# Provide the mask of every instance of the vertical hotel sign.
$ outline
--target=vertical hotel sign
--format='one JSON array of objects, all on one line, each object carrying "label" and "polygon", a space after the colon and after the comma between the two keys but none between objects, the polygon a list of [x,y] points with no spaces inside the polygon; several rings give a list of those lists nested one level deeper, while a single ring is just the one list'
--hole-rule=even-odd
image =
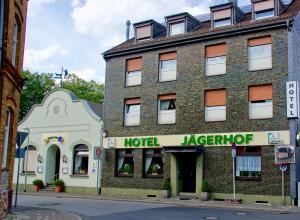
[{"label": "vertical hotel sign", "polygon": [[286,83],[286,87],[287,105],[287,118],[298,118],[299,116],[299,93],[298,82],[296,81],[287,81]]}]

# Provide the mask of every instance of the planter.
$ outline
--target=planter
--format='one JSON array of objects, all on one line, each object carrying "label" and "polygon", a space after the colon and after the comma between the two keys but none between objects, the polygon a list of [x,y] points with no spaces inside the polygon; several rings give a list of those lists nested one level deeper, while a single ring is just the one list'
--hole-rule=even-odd
[{"label": "planter", "polygon": [[62,188],[63,190],[63,186],[55,186],[55,192],[57,192],[58,193],[63,191]]},{"label": "planter", "polygon": [[40,185],[34,185],[35,191],[38,192],[40,191],[41,187]]},{"label": "planter", "polygon": [[208,201],[209,197],[209,193],[207,192],[201,192],[201,200],[204,201]]},{"label": "planter", "polygon": [[162,194],[161,192],[162,195],[162,198],[170,198],[170,190],[162,190]]}]

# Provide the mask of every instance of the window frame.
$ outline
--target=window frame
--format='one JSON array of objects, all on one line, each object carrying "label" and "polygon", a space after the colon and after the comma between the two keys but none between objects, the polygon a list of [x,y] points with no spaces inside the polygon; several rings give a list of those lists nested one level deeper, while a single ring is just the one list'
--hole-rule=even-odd
[{"label": "window frame", "polygon": [[3,39],[4,23],[4,6],[5,2],[4,0],[0,0],[0,66],[2,62],[2,51]]},{"label": "window frame", "polygon": [[[263,159],[262,161],[263,153],[263,147],[259,146],[238,146],[237,149],[237,154],[234,161],[235,165],[235,179],[239,181],[261,181],[262,179],[263,171]],[[243,171],[246,172],[258,172],[261,174],[258,176],[237,176],[237,157],[239,156],[260,156],[261,163],[260,170],[261,171]],[[256,152],[249,152],[245,151],[249,148],[255,148],[259,150]],[[244,150],[243,152],[239,152],[238,149],[239,148],[244,148]]]},{"label": "window frame", "polygon": [[[269,8],[271,9],[266,9],[258,11],[255,11],[254,14],[254,19],[255,21],[264,19],[274,17],[275,15],[275,9],[273,8]],[[272,11],[272,15],[263,16],[261,17],[257,17],[257,13],[258,14],[269,12],[270,11]]]},{"label": "window frame", "polygon": [[[171,59],[169,60],[159,60],[159,74],[158,79],[159,83],[166,82],[176,81],[177,80],[177,59]],[[163,72],[167,72],[166,71],[162,71],[162,66],[163,62],[171,62],[169,61],[174,61],[176,62],[175,65],[175,70],[170,70],[173,71],[174,71],[175,77],[175,79],[167,80],[163,80],[160,78],[162,78],[161,76]]]},{"label": "window frame", "polygon": [[[177,97],[174,99],[165,99],[161,100],[160,97],[165,95],[159,95],[158,97],[157,112],[157,124],[160,125],[171,125],[176,124],[176,108],[177,110],[176,101]],[[160,115],[160,112],[163,111],[172,111],[175,110],[175,122],[173,123],[174,122],[170,123],[161,123],[159,119]],[[175,109],[167,110],[161,110],[161,101],[166,101],[169,100],[175,100],[174,105],[175,103]]]},{"label": "window frame", "polygon": [[11,122],[12,117],[12,113],[10,109],[6,109],[6,118],[4,132],[4,142],[3,146],[2,163],[2,169],[7,168],[7,165],[8,153],[10,141],[11,129],[12,120]]},{"label": "window frame", "polygon": [[[228,26],[232,25],[232,18],[230,17],[226,17],[228,18],[224,18],[213,20],[213,27],[216,28]],[[215,25],[219,22],[223,22],[224,21],[229,21],[229,24],[226,23],[221,25]]]},{"label": "window frame", "polygon": [[[132,177],[130,178],[134,177],[134,151],[133,149],[117,149],[116,151],[115,170],[115,176],[118,177]],[[132,161],[132,173],[124,174],[126,173],[120,173],[119,171],[124,165],[125,158],[130,158]],[[118,166],[120,155],[120,153],[122,150],[126,152],[124,154],[124,160],[122,164],[122,166],[120,169]],[[125,151],[128,151],[130,150],[131,152],[130,154]]]},{"label": "window frame", "polygon": [[[26,173],[30,175],[31,174],[36,174],[36,173],[35,169],[34,171],[27,170],[26,172],[26,159],[27,159],[26,155],[28,155],[26,151],[27,151],[27,145],[24,149],[24,157],[22,165],[22,169],[21,173],[24,173],[22,174]],[[28,150],[29,151],[37,151],[37,148],[35,146],[31,145],[29,145]],[[36,159],[36,168],[37,166],[37,158],[33,158],[35,161]]]},{"label": "window frame", "polygon": [[[164,151],[160,148],[161,149],[155,148],[145,148],[147,149],[143,149],[143,177],[146,178],[163,178],[164,172],[164,166],[163,155],[162,151]],[[161,158],[162,162],[162,174],[147,174],[146,171],[146,159],[147,157],[156,158]],[[147,154],[147,150],[154,150],[154,152],[151,154]],[[160,150],[160,153],[155,153],[155,149],[156,150]],[[153,164],[151,162],[150,166]],[[148,168],[150,169],[150,167]]]},{"label": "window frame", "polygon": [[[77,175],[88,176],[89,174],[89,158],[90,154],[88,146],[84,144],[79,144],[75,146],[73,150],[73,166],[72,173],[73,175]],[[84,156],[79,156],[75,154],[78,152],[85,152],[89,153],[84,157],[87,157],[87,172],[82,173],[78,172],[76,172],[76,166],[75,168],[76,158],[78,157],[82,157]],[[83,147],[83,146],[87,149],[75,149],[78,148]]]},{"label": "window frame", "polygon": [[15,18],[14,21],[13,38],[12,54],[12,58],[11,62],[14,67],[16,68],[18,63],[17,60],[18,62],[18,49],[20,41],[19,43],[20,28],[19,26],[20,26],[17,20],[17,18]]},{"label": "window frame", "polygon": [[[264,44],[253,46],[249,46],[249,44],[247,48],[248,50],[248,71],[251,72],[258,71],[269,70],[273,69],[273,47],[272,43],[268,43],[270,44]],[[250,48],[261,47],[263,46],[268,46],[272,47],[270,49],[271,54],[270,59],[271,59],[271,63],[270,67],[256,68],[250,68],[250,61],[256,60],[264,58],[268,58],[270,57],[254,58],[250,58]]]},{"label": "window frame", "polygon": [[[185,34],[186,32],[186,21],[184,20],[179,20],[181,21],[177,21],[175,22],[169,23],[169,36],[174,36],[182,34]],[[178,24],[183,24],[183,32],[181,33],[172,34],[172,26],[175,25],[180,25]]]},{"label": "window frame", "polygon": [[[123,123],[124,127],[129,127],[140,126],[141,109],[141,103],[137,104],[127,104],[125,99],[124,108],[124,115],[123,119],[124,117]],[[127,111],[128,107],[132,106],[134,105],[139,105],[139,122],[138,124],[128,125],[127,122],[128,113]]]}]

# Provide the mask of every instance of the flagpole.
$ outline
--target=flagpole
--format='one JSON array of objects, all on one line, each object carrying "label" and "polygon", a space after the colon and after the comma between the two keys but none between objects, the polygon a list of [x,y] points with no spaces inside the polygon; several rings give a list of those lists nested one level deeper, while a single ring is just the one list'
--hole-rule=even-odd
[{"label": "flagpole", "polygon": [[60,87],[62,88],[62,79],[63,75],[62,77],[63,73],[63,68],[62,66],[61,73],[61,83]]}]

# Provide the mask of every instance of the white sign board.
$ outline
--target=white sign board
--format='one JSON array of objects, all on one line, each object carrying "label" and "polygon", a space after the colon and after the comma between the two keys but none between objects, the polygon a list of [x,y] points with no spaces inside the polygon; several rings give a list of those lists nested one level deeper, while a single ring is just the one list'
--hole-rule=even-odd
[{"label": "white sign board", "polygon": [[287,118],[298,118],[299,116],[299,102],[298,104],[299,99],[299,95],[298,82],[296,81],[287,81],[286,84],[286,89],[287,107]]}]

